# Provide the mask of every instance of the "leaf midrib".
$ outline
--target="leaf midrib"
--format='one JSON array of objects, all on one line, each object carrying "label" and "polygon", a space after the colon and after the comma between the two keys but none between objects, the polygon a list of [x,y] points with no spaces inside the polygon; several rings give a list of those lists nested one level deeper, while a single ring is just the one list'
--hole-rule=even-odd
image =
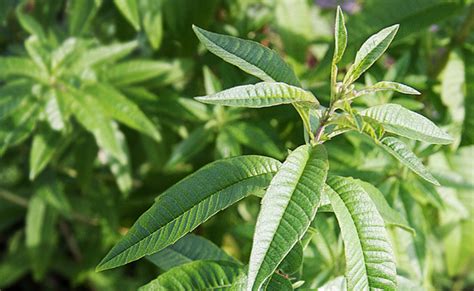
[{"label": "leaf midrib", "polygon": [[[273,170],[268,172],[259,174],[252,176],[247,177],[239,181],[233,183],[223,188],[216,191],[212,194],[208,196],[201,200],[186,211],[182,213],[165,224],[161,226],[156,230],[150,233],[150,234],[136,242],[132,245],[126,249],[117,254],[102,264],[100,265],[104,265],[127,251],[148,238],[154,235],[159,231],[175,221],[184,215],[185,213],[190,211],[195,208],[199,205],[204,201],[225,190],[238,184],[247,180],[266,175],[271,173],[275,173]],[[150,254],[145,254],[139,257],[140,258]],[[203,223],[211,217],[208,217],[207,219],[201,222]],[[173,242],[173,243],[180,239],[179,238]],[[245,198],[244,196],[238,200]],[[163,249],[158,250],[157,252]]]}]

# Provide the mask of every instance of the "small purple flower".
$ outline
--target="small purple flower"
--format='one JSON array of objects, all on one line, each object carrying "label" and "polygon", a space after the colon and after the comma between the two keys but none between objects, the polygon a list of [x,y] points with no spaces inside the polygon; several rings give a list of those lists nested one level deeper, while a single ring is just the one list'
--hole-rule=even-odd
[{"label": "small purple flower", "polygon": [[353,14],[359,11],[361,7],[360,8],[359,2],[358,4],[356,0],[315,0],[314,3],[324,9],[330,9],[335,8],[339,5],[340,5],[343,11],[349,13],[349,14]]}]

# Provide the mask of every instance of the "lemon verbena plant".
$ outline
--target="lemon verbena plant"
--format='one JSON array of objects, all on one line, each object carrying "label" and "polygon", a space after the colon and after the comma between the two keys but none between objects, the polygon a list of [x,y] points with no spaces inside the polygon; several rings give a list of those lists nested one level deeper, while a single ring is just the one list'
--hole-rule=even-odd
[{"label": "lemon verbena plant", "polygon": [[[328,154],[331,150],[331,140],[342,133],[355,132],[364,136],[392,156],[427,183],[438,185],[437,181],[403,139],[410,139],[432,144],[449,144],[453,139],[428,119],[397,104],[386,104],[365,108],[353,107],[353,101],[360,97],[380,91],[395,91],[406,94],[417,95],[418,91],[406,85],[389,81],[381,81],[363,88],[355,87],[353,83],[382,56],[396,35],[399,25],[388,27],[371,36],[359,49],[353,62],[342,77],[338,67],[346,47],[348,39],[342,11],[339,7],[336,15],[334,53],[332,58],[329,103],[323,106],[311,91],[304,89],[290,66],[274,51],[255,42],[210,32],[195,26],[193,28],[201,43],[211,52],[225,61],[262,80],[261,83],[239,86],[195,99],[201,102],[220,106],[259,108],[280,105],[292,105],[303,121],[305,142],[291,151],[283,162],[265,156],[247,155],[218,160],[205,166],[176,184],[157,197],[155,202],[135,223],[128,232],[98,265],[97,270],[105,270],[126,264],[146,256],[166,272],[143,287],[142,290],[200,290],[218,288],[241,290],[291,290],[305,283],[293,275],[301,268],[304,250],[321,223],[314,223],[317,217],[324,212],[334,213],[339,226],[345,258],[345,275],[341,282],[349,290],[397,290],[397,268],[391,241],[386,226],[395,225],[410,232],[414,231],[400,214],[391,207],[381,192],[370,184],[355,178],[338,175],[329,169]],[[261,206],[256,223],[248,266],[231,257],[205,239],[188,234],[214,215],[250,195],[262,197]],[[175,261],[186,258],[193,262],[183,265]]]}]

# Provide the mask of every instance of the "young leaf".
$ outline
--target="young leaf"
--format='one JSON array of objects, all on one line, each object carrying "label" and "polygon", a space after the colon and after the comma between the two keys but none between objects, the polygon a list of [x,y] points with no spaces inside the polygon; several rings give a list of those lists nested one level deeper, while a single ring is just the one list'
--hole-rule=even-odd
[{"label": "young leaf", "polygon": [[137,130],[153,138],[157,141],[161,141],[161,136],[153,124],[140,109],[137,105],[128,99],[112,87],[107,85],[100,84],[96,84],[86,88],[85,91],[94,96],[98,103],[100,104],[106,115],[123,123],[128,126]]},{"label": "young leaf", "polygon": [[347,31],[345,26],[344,17],[343,13],[340,7],[338,5],[337,9],[335,25],[335,46],[333,58],[332,63],[333,61],[333,65],[337,64],[342,58],[344,52],[347,45]]},{"label": "young leaf", "polygon": [[229,262],[197,261],[176,267],[161,275],[156,279],[139,288],[140,291],[171,290],[220,290],[229,289],[237,278],[245,271],[241,265]]},{"label": "young leaf", "polygon": [[262,80],[268,82],[282,82],[294,86],[300,86],[300,82],[289,65],[284,62],[276,52],[256,42],[219,34],[207,31],[196,26],[193,26],[193,30],[203,45],[210,51],[225,61],[234,65],[246,72],[257,77]]},{"label": "young leaf", "polygon": [[400,83],[388,81],[381,81],[371,86],[367,87],[362,90],[357,92],[355,96],[357,96],[356,97],[374,93],[374,92],[383,91],[396,91],[404,94],[415,95],[420,95],[421,93],[414,89],[406,85]]},{"label": "young leaf", "polygon": [[93,19],[102,3],[102,0],[73,0],[68,2],[67,10],[68,18],[67,16],[69,34],[74,36],[78,36],[82,34],[87,30],[92,20]]},{"label": "young leaf", "polygon": [[29,176],[30,180],[35,179],[38,174],[45,168],[50,161],[54,154],[61,140],[61,136],[53,131],[45,128],[44,128],[34,136],[31,148],[29,164],[30,164],[30,171]]},{"label": "young leaf", "polygon": [[227,254],[221,249],[213,243],[203,237],[192,234],[188,234],[172,245],[152,255],[146,257],[146,259],[153,263],[161,269],[166,271],[177,266],[200,260],[219,261],[228,261],[238,264],[237,260]]},{"label": "young leaf", "polygon": [[328,169],[327,153],[323,146],[317,146],[303,145],[294,150],[288,157],[272,180],[262,201],[261,209],[257,220],[249,266],[247,290],[259,290],[294,246],[302,237],[308,228],[316,213],[320,200],[320,194],[325,181]]},{"label": "young leaf", "polygon": [[376,34],[371,36],[370,38],[366,40],[357,53],[354,64],[349,68],[349,70],[345,76],[343,82],[346,86],[351,84],[361,76],[365,71],[369,69],[386,50],[392,41],[398,31],[399,25],[394,25],[383,29]]},{"label": "young leaf", "polygon": [[215,214],[254,192],[266,187],[281,163],[276,160],[267,157],[255,156],[240,156],[216,161],[202,168],[173,186],[157,197],[155,204],[138,219],[126,235],[106,256],[97,267],[99,271],[120,266],[156,252],[172,244]]},{"label": "young leaf", "polygon": [[392,137],[384,137],[380,142],[381,146],[388,152],[418,175],[427,181],[435,185],[439,185],[439,183],[424,166],[420,160],[416,156],[408,147],[408,146],[401,141],[396,138]]},{"label": "young leaf", "polygon": [[158,50],[161,44],[163,36],[163,31],[162,0],[142,0],[138,2],[139,6],[139,11],[141,16],[143,28],[147,36],[149,42],[154,50]]},{"label": "young leaf", "polygon": [[139,1],[135,0],[114,0],[115,4],[122,14],[136,30],[139,30],[140,26],[140,20],[138,7],[137,2]]},{"label": "young leaf", "polygon": [[360,112],[361,115],[367,116],[381,123],[386,131],[402,136],[413,139],[435,144],[448,144],[453,141],[452,137],[447,134],[439,128],[432,122],[420,114],[410,111],[399,105],[395,104],[386,104],[382,105],[371,107]]},{"label": "young leaf", "polygon": [[353,179],[336,176],[330,176],[327,181],[329,191],[327,193],[340,227],[344,245],[346,260],[346,277],[348,290],[370,290],[375,289],[392,290],[396,290],[396,269],[392,249],[385,227],[384,222],[377,209],[370,197]]},{"label": "young leaf", "polygon": [[215,104],[230,106],[258,108],[266,107],[284,104],[306,103],[308,104],[319,105],[319,103],[312,93],[303,89],[282,83],[268,82],[263,82],[253,85],[246,85],[234,87],[208,96],[195,97],[195,99],[204,103]]}]

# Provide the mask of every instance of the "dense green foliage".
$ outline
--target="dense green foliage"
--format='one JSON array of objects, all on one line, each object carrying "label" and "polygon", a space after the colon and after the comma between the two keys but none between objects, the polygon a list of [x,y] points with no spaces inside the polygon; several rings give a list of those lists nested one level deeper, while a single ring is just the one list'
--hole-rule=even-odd
[{"label": "dense green foliage", "polygon": [[0,287],[39,290],[211,290],[315,290],[458,290],[474,288],[474,57],[474,4],[469,0],[338,1],[324,0],[0,0],[0,266]]}]

